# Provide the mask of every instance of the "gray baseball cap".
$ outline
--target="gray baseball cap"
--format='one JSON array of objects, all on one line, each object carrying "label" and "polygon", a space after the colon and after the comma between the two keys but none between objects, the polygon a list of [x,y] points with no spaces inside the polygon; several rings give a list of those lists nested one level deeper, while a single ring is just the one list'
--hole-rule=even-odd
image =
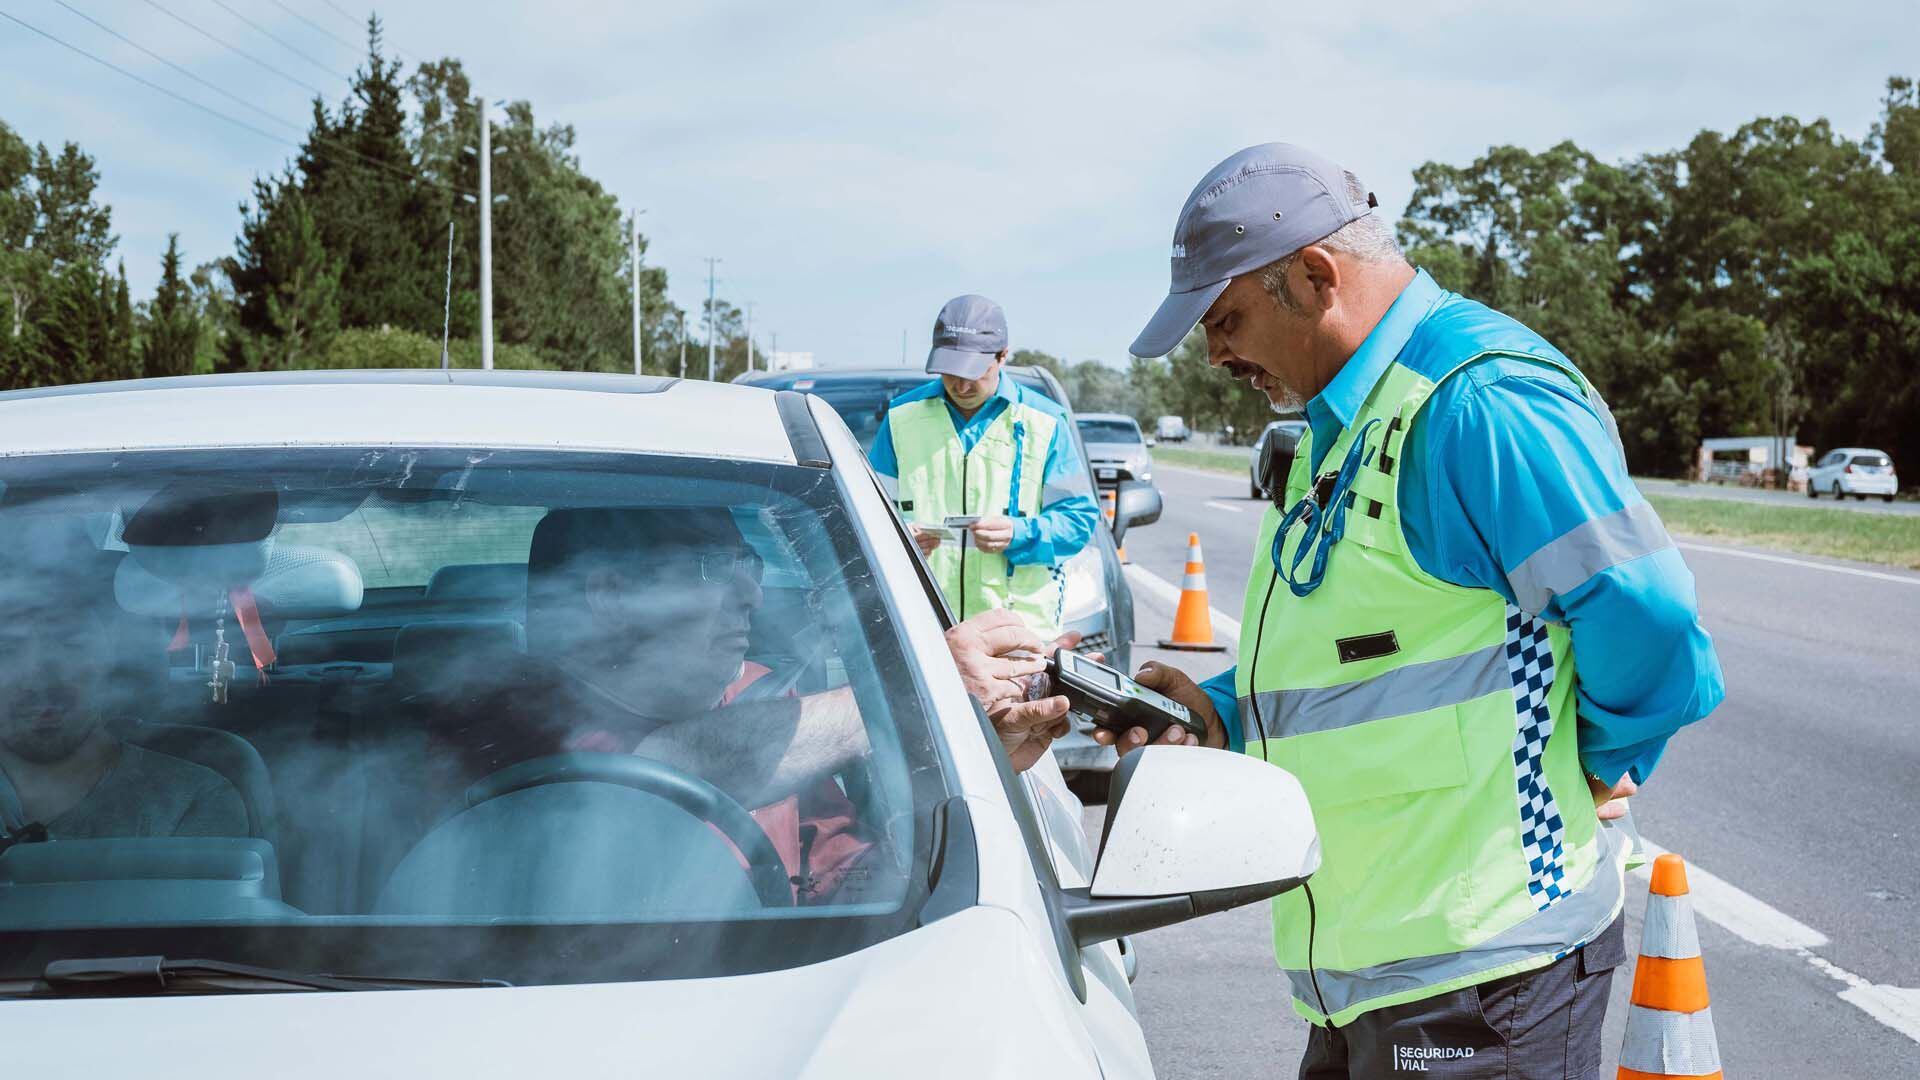
[{"label": "gray baseball cap", "polygon": [[1370,211],[1378,202],[1370,193],[1362,204],[1350,200],[1343,168],[1307,149],[1284,143],[1267,143],[1240,150],[1212,169],[1190,193],[1178,216],[1173,237],[1170,292],[1129,350],[1136,356],[1157,357],[1172,351],[1208,310],[1233,277],[1255,270],[1324,238]]},{"label": "gray baseball cap", "polygon": [[953,298],[941,309],[934,326],[932,344],[925,370],[930,373],[952,375],[965,379],[978,379],[991,365],[995,356],[1008,347],[1008,334],[1004,314],[1000,306],[989,298],[974,293]]}]

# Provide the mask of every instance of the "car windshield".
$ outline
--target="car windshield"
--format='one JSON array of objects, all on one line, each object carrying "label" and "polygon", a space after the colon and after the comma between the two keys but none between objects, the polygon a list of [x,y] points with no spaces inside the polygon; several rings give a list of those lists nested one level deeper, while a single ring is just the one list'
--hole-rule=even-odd
[{"label": "car windshield", "polygon": [[56,958],[140,955],[205,957],[301,971],[538,983],[713,976],[817,962],[911,929],[926,891],[928,815],[948,793],[934,736],[884,592],[832,473],[811,468],[662,456],[330,448],[66,455],[0,459],[0,612],[0,978],[30,976]]},{"label": "car windshield", "polygon": [[1076,421],[1084,440],[1093,443],[1143,443],[1141,433],[1134,423],[1126,420],[1108,419],[1091,419],[1083,417]]}]

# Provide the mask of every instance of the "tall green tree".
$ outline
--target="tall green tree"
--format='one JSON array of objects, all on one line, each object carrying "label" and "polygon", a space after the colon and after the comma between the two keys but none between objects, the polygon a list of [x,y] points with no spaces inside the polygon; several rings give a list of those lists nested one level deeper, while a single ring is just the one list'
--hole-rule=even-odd
[{"label": "tall green tree", "polygon": [[254,207],[243,209],[243,224],[235,255],[225,265],[236,294],[236,333],[227,340],[222,366],[225,370],[281,370],[312,366],[340,327],[341,269],[328,251],[305,194],[288,176],[278,181],[256,180]]},{"label": "tall green tree", "polygon": [[439,329],[442,315],[441,282],[443,227],[436,228],[433,196],[421,177],[410,146],[405,94],[398,61],[385,56],[378,16],[368,18],[368,58],[356,71],[347,97],[334,112],[315,100],[311,130],[296,161],[302,195],[324,246],[339,266],[339,324],[354,327],[396,326],[422,332]]},{"label": "tall green tree", "polygon": [[168,246],[162,260],[162,277],[148,311],[148,326],[141,353],[142,374],[149,377],[195,374],[201,333],[199,314],[196,309],[192,289],[181,273],[182,261],[178,245],[178,234],[170,234]]}]

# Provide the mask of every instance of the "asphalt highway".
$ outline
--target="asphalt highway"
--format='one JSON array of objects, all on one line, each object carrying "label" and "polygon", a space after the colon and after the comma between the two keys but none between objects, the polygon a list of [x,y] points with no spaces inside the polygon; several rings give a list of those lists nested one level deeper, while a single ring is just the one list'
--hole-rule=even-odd
[{"label": "asphalt highway", "polygon": [[[1714,636],[1729,686],[1729,699],[1713,716],[1676,736],[1656,774],[1632,805],[1646,839],[1688,858],[1725,1074],[1753,1078],[1920,1077],[1920,574],[1773,552],[1756,552],[1677,537],[1698,582],[1704,621]],[[1289,1076],[1295,1070],[1306,1031],[1289,1007],[1270,953],[1268,909],[1257,906],[1142,935],[1136,995],[1158,1071],[1168,1077]],[[1203,678],[1231,664],[1233,654],[1166,653],[1149,646],[1168,633],[1189,531],[1202,536],[1218,637],[1232,645],[1263,503],[1248,500],[1245,477],[1160,466],[1155,472],[1166,503],[1161,522],[1127,536],[1138,620],[1135,660],[1162,659]],[[1624,1025],[1630,967],[1616,974],[1602,1076],[1611,1076]],[[1629,952],[1637,951],[1646,878],[1629,880]],[[1097,837],[1101,816],[1090,809],[1087,826]]]}]

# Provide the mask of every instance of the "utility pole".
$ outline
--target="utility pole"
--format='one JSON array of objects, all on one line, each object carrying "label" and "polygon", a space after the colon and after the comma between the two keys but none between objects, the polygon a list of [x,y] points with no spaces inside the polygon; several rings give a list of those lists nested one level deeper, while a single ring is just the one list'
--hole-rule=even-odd
[{"label": "utility pole", "polygon": [[769,366],[769,370],[772,370],[773,357],[778,351],[778,345],[777,332],[771,332],[770,337]]},{"label": "utility pole", "polygon": [[632,322],[634,374],[643,374],[644,351],[642,329],[642,315],[640,269],[640,234],[638,226],[638,216],[645,213],[645,209],[634,212],[630,239],[630,255],[632,286]]},{"label": "utility pole", "polygon": [[448,242],[446,267],[445,304],[443,312],[443,335],[441,365],[442,370],[446,370],[450,367],[449,350],[451,275],[454,237],[454,221],[448,220]]},{"label": "utility pole", "polygon": [[746,371],[754,370],[752,327],[753,302],[748,302],[746,306],[745,331],[747,351],[746,356]]},{"label": "utility pole", "polygon": [[481,357],[483,369],[490,370],[494,367],[494,351],[492,285],[491,224],[492,193],[491,178],[490,106],[485,95],[479,95],[479,208]]},{"label": "utility pole", "polygon": [[708,370],[707,377],[708,381],[713,381],[717,378],[716,355],[716,323],[714,303],[715,278],[714,269],[719,259],[714,257],[708,257],[709,269],[709,289],[706,313],[707,326]]},{"label": "utility pole", "polygon": [[684,314],[684,309],[678,313],[680,337],[679,360],[679,367],[678,374],[679,378],[684,380],[686,376],[687,346],[687,335]]},{"label": "utility pole", "polygon": [[907,351],[908,331],[903,328],[902,333],[901,344],[900,365],[904,367],[907,363]]}]

